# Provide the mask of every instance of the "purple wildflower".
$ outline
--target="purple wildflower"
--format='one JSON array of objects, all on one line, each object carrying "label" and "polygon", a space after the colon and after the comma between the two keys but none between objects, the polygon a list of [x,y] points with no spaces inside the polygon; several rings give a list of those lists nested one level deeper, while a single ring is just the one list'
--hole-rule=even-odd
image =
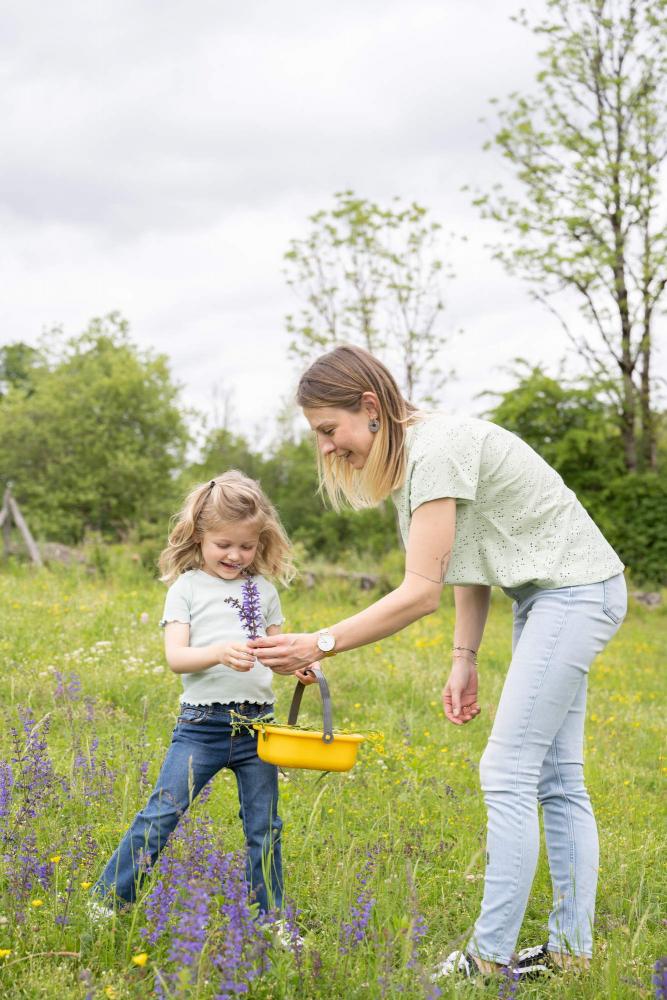
[{"label": "purple wildflower", "polygon": [[411,921],[410,927],[411,937],[411,949],[410,956],[407,963],[407,968],[415,968],[418,964],[418,949],[420,941],[424,938],[427,933],[427,927],[425,919],[419,912],[417,896],[413,875],[409,864],[406,865],[406,873],[410,905]]},{"label": "purple wildflower", "polygon": [[520,974],[517,969],[506,966],[501,969],[502,980],[500,986],[498,996],[501,1000],[513,1000],[517,995],[518,987],[520,978]]},{"label": "purple wildflower", "polygon": [[180,987],[185,979],[183,968],[191,969],[197,962],[204,946],[209,919],[210,889],[204,880],[191,879],[186,886],[186,894],[180,898],[180,907],[175,923],[168,955],[168,961],[177,963],[178,971],[174,976]]},{"label": "purple wildflower", "polygon": [[358,946],[365,939],[372,911],[376,901],[366,884],[376,868],[378,848],[374,848],[368,854],[367,860],[362,869],[357,873],[356,878],[361,888],[351,909],[350,914],[351,919],[343,924],[341,933],[342,939],[339,949],[341,954],[348,954],[350,949]]},{"label": "purple wildflower", "polygon": [[207,978],[217,981],[217,999],[222,1000],[248,991],[248,985],[266,966],[267,940],[253,915],[245,874],[245,855],[241,852],[228,852],[223,849],[219,837],[209,816],[194,820],[189,812],[182,819],[154,867],[154,881],[145,903],[148,925],[140,933],[152,944],[167,938],[170,943],[166,964],[159,971],[155,988],[158,996],[179,997],[189,995],[205,939],[209,942],[206,949]]},{"label": "purple wildflower", "polygon": [[81,692],[81,681],[78,675],[74,672],[69,674],[68,678],[56,670],[54,675],[57,681],[57,685],[54,691],[54,698],[58,699],[60,698],[75,702],[79,700]]},{"label": "purple wildflower", "polygon": [[236,608],[242,627],[250,639],[256,639],[263,627],[264,622],[261,607],[261,601],[258,588],[251,577],[247,577],[242,584],[242,602],[233,597],[226,598],[225,602]]},{"label": "purple wildflower", "polygon": [[655,989],[655,1000],[667,1000],[667,957],[662,957],[655,962],[652,983]]},{"label": "purple wildflower", "polygon": [[12,792],[14,782],[12,769],[10,764],[4,761],[0,761],[0,818],[7,816],[11,808]]}]

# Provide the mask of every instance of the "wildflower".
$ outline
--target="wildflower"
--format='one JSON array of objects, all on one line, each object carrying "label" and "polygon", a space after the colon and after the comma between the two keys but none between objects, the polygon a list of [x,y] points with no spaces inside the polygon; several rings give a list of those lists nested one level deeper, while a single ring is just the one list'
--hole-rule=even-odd
[{"label": "wildflower", "polygon": [[368,880],[375,870],[377,859],[378,848],[374,848],[368,854],[366,863],[356,876],[361,888],[352,908],[350,921],[343,924],[342,931],[342,941],[339,949],[342,954],[347,954],[351,948],[358,946],[365,938],[372,911],[376,901],[367,885]]},{"label": "wildflower", "polygon": [[39,899],[35,899],[31,901],[31,906],[35,908],[37,908],[43,906],[43,900]]},{"label": "wildflower", "polygon": [[654,974],[652,978],[652,982],[655,989],[655,1000],[667,1000],[667,956],[656,960],[654,967]]},{"label": "wildflower", "polygon": [[0,958],[2,959],[6,958],[11,954],[12,950],[10,949],[6,949],[2,948],[4,949],[0,949]]},{"label": "wildflower", "polygon": [[520,977],[520,973],[516,968],[504,967],[501,970],[502,979],[498,995],[499,1000],[513,1000],[517,995],[518,986]]},{"label": "wildflower", "polygon": [[104,995],[111,1000],[115,1000],[118,996],[116,990],[113,986],[109,985],[104,989]]},{"label": "wildflower", "polygon": [[0,818],[5,816],[9,813],[12,797],[12,791],[14,782],[12,769],[9,763],[2,761],[0,764]]},{"label": "wildflower", "polygon": [[145,966],[148,960],[148,953],[143,952],[132,956],[132,963],[136,965],[141,968]]},{"label": "wildflower", "polygon": [[61,855],[54,855],[49,858],[50,863],[57,864],[61,861]]},{"label": "wildflower", "polygon": [[256,639],[263,626],[263,620],[259,590],[251,577],[247,577],[242,586],[242,601],[232,597],[226,598],[225,602],[237,609],[241,625],[250,639]]}]

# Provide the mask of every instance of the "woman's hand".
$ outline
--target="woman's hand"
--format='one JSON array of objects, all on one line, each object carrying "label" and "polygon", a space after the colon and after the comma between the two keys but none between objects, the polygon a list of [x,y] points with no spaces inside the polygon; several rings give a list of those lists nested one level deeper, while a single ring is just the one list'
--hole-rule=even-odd
[{"label": "woman's hand", "polygon": [[287,633],[272,636],[260,637],[249,641],[248,645],[263,664],[279,674],[290,674],[307,667],[319,659],[322,654],[317,645],[317,634],[291,634]]},{"label": "woman's hand", "polygon": [[233,669],[240,672],[247,672],[254,666],[255,660],[255,655],[247,643],[231,643],[220,645],[219,650],[220,663]]},{"label": "woman's hand", "polygon": [[453,663],[450,675],[442,694],[444,711],[448,720],[456,725],[462,725],[470,721],[481,712],[477,701],[478,689],[478,680],[476,667],[472,661],[464,658],[456,658]]}]

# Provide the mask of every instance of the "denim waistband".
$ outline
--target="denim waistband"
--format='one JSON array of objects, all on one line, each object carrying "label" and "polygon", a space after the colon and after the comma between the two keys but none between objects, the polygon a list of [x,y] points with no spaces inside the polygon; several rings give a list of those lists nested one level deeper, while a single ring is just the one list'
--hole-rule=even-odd
[{"label": "denim waistband", "polygon": [[258,714],[274,711],[274,703],[240,702],[235,702],[221,703],[217,702],[205,704],[197,703],[192,703],[181,701],[181,707],[194,708],[210,708],[212,712],[233,712],[237,714],[247,714],[254,711]]},{"label": "denim waistband", "polygon": [[[528,583],[516,588],[511,588],[505,587],[501,588],[506,595],[511,599],[520,603],[530,598],[539,593],[546,593],[580,589],[581,588],[601,585],[606,582],[604,579],[583,584],[567,584],[561,587],[555,588],[549,588],[541,587],[533,583]],[[616,575],[610,579],[615,579]]]}]

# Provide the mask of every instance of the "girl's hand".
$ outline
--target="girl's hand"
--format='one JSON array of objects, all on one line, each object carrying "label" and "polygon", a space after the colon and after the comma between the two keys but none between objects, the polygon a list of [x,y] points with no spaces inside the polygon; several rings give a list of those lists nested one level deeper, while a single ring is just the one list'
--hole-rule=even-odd
[{"label": "girl's hand", "polygon": [[320,665],[317,661],[309,667],[304,669],[300,669],[294,672],[294,676],[305,685],[316,683],[316,678],[311,668],[312,667],[319,667]]},{"label": "girl's hand", "polygon": [[231,643],[220,646],[220,662],[225,665],[239,672],[248,672],[254,665],[255,659],[255,655],[246,643]]},{"label": "girl's hand", "polygon": [[470,721],[481,712],[477,701],[478,689],[478,680],[476,666],[469,660],[461,658],[455,658],[448,681],[442,692],[443,706],[447,719],[455,725],[462,725]]},{"label": "girl's hand", "polygon": [[304,669],[320,658],[322,654],[317,645],[317,634],[291,634],[287,633],[272,636],[262,637],[249,641],[248,645],[263,664],[279,674],[291,674],[300,669]]}]

